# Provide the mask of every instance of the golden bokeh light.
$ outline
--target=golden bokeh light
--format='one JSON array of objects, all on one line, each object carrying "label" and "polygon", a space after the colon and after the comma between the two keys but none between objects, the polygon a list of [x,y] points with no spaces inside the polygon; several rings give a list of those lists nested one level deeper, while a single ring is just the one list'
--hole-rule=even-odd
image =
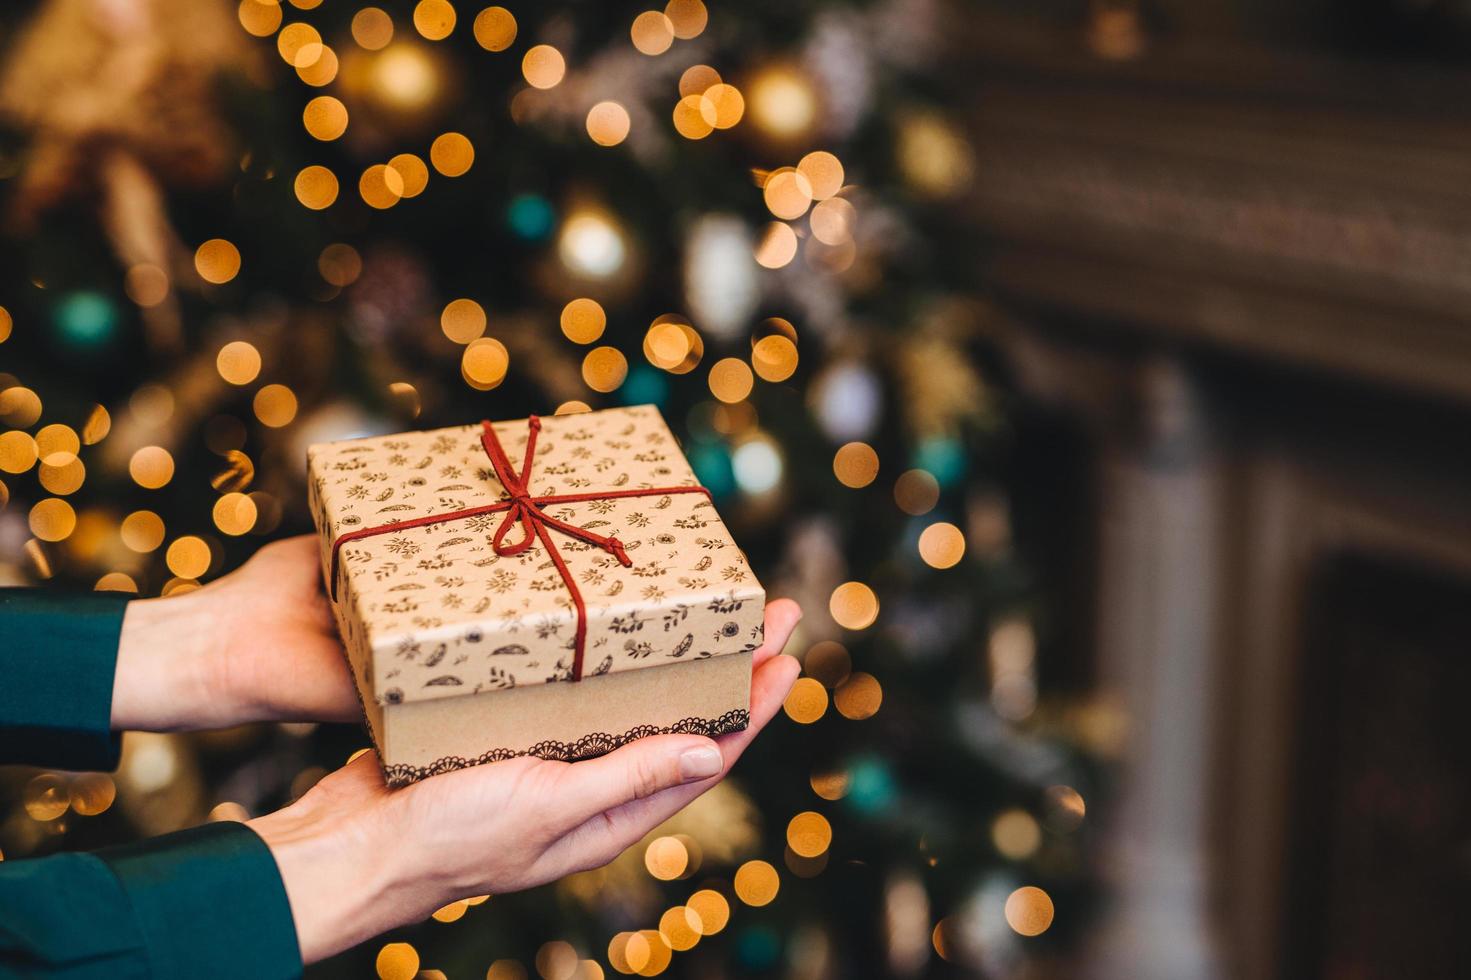
[{"label": "golden bokeh light", "polygon": [[814,811],[805,811],[794,816],[788,824],[786,832],[787,846],[800,857],[813,858],[827,851],[832,842],[832,830],[829,821],[822,815]]},{"label": "golden bokeh light", "polygon": [[461,358],[461,376],[470,387],[483,391],[491,390],[503,382],[509,368],[509,354],[503,343],[492,337],[481,337],[471,341],[466,347]]},{"label": "golden bokeh light", "polygon": [[254,381],[259,374],[262,366],[261,356],[254,345],[245,341],[233,341],[224,345],[217,354],[216,363],[217,370],[222,379],[233,385],[242,386]]},{"label": "golden bokeh light", "polygon": [[77,521],[75,511],[69,503],[59,498],[52,497],[39,500],[31,509],[28,516],[28,523],[32,534],[41,541],[54,542],[63,540],[70,536],[75,529]]},{"label": "golden bokeh light", "polygon": [[860,630],[871,626],[878,616],[879,604],[873,589],[861,582],[851,581],[840,585],[832,592],[829,605],[832,618],[842,627],[852,630]]},{"label": "golden bokeh light", "polygon": [[690,896],[686,907],[694,913],[698,921],[701,935],[710,936],[717,934],[725,928],[730,918],[730,907],[726,898],[719,892],[712,889],[703,889]]},{"label": "golden bokeh light", "polygon": [[599,346],[589,351],[583,359],[581,372],[584,382],[595,391],[606,393],[617,389],[624,381],[627,375],[628,367],[626,358],[622,352],[611,346]]},{"label": "golden bokeh light", "polygon": [[309,165],[298,172],[294,182],[294,192],[297,199],[304,207],[313,210],[322,210],[334,204],[339,194],[339,183],[335,174],[325,166],[317,165]]},{"label": "golden bokeh light", "polygon": [[249,495],[238,492],[231,492],[223,495],[217,499],[213,507],[212,516],[215,525],[224,535],[239,536],[248,533],[255,525],[257,517],[257,508],[255,502]]},{"label": "golden bokeh light", "polygon": [[0,343],[4,342],[11,336],[13,325],[13,318],[9,311],[4,307],[0,305]]},{"label": "golden bokeh light", "polygon": [[685,70],[681,75],[678,87],[680,96],[703,95],[711,86],[721,83],[722,79],[718,71],[709,65],[697,64]]},{"label": "golden bokeh light", "polygon": [[445,306],[441,314],[440,321],[442,331],[449,340],[459,344],[468,344],[484,335],[488,322],[487,316],[482,306],[472,299],[460,298],[452,301]]},{"label": "golden bokeh light", "polygon": [[37,821],[46,822],[57,819],[67,812],[70,805],[70,795],[65,778],[58,773],[40,773],[27,782],[22,795],[23,806],[28,816]]},{"label": "golden bokeh light", "polygon": [[156,513],[146,510],[131,512],[123,519],[120,529],[121,539],[126,547],[138,553],[148,553],[154,551],[162,545],[166,532],[164,521]]},{"label": "golden bokeh light", "polygon": [[1069,833],[1081,826],[1086,814],[1086,805],[1083,797],[1077,790],[1065,785],[1053,785],[1046,790],[1043,797],[1046,823],[1050,829],[1060,833]]},{"label": "golden bokeh light", "polygon": [[166,581],[160,591],[160,595],[164,597],[183,594],[197,590],[201,587],[199,582],[195,579],[176,576]]},{"label": "golden bokeh light", "polygon": [[254,477],[254,464],[245,453],[237,449],[228,449],[223,454],[226,465],[211,477],[210,484],[213,489],[222,493],[240,491],[249,486]]},{"label": "golden bokeh light", "polygon": [[467,901],[459,900],[443,906],[432,913],[432,917],[435,921],[446,923],[458,921],[466,914],[469,906]]},{"label": "golden bokeh light", "polygon": [[0,390],[0,421],[15,428],[24,428],[33,425],[41,416],[43,409],[42,401],[35,391],[25,386],[13,385]]},{"label": "golden bokeh light", "polygon": [[274,33],[283,20],[283,13],[278,0],[241,0],[237,10],[237,15],[240,23],[247,32],[256,37],[267,37]]},{"label": "golden bokeh light", "polygon": [[811,186],[806,177],[793,168],[782,168],[768,175],[763,188],[763,198],[768,209],[777,219],[790,220],[798,218],[806,213],[812,202]]},{"label": "golden bokeh light", "polygon": [[420,0],[413,10],[413,23],[419,34],[428,40],[435,41],[443,40],[452,33],[457,20],[455,8],[448,0]]},{"label": "golden bokeh light", "polygon": [[195,268],[202,279],[213,284],[222,284],[235,278],[241,267],[241,256],[236,246],[228,240],[218,238],[208,240],[199,246],[195,254]]},{"label": "golden bokeh light", "polygon": [[702,0],[669,0],[663,13],[669,20],[674,37],[683,40],[695,38],[704,31],[708,21],[708,12]]},{"label": "golden bokeh light", "polygon": [[801,677],[794,683],[783,704],[784,711],[792,720],[800,724],[811,724],[820,719],[827,711],[829,700],[827,689],[818,681],[810,677]]},{"label": "golden bokeh light", "polygon": [[253,399],[253,410],[257,419],[269,428],[280,428],[289,425],[295,418],[298,407],[297,398],[291,389],[281,384],[269,384],[258,390]]},{"label": "golden bokeh light", "polygon": [[852,673],[833,693],[834,704],[839,713],[850,720],[864,720],[873,716],[881,708],[883,696],[882,688],[877,679],[870,674],[862,672]]},{"label": "golden bokeh light", "polygon": [[58,451],[41,456],[38,471],[38,479],[42,487],[49,492],[61,496],[69,495],[79,490],[85,480],[86,471],[83,462],[73,451]]},{"label": "golden bokeh light", "polygon": [[579,400],[569,400],[558,405],[554,412],[554,415],[568,415],[585,413],[592,410],[591,406],[586,402]]},{"label": "golden bokeh light", "polygon": [[172,479],[174,472],[174,462],[170,453],[161,446],[146,446],[137,450],[132,456],[129,463],[129,473],[134,482],[146,489],[157,489],[163,487]]},{"label": "golden bokeh light", "polygon": [[422,410],[422,400],[417,389],[412,383],[403,381],[390,382],[387,389],[390,400],[401,413],[410,418],[417,418]]},{"label": "golden bokeh light", "polygon": [[0,470],[14,474],[24,473],[31,469],[38,460],[39,456],[34,439],[30,434],[17,430],[11,430],[0,434]]},{"label": "golden bokeh light", "polygon": [[324,280],[333,286],[346,287],[357,281],[362,271],[362,259],[357,250],[350,245],[343,243],[336,243],[325,246],[318,258],[318,270]]},{"label": "golden bokeh light", "polygon": [[165,554],[165,561],[168,568],[175,576],[188,579],[197,579],[208,571],[211,561],[211,552],[209,546],[203,539],[196,536],[188,535],[177,538],[171,542]]},{"label": "golden bokeh light", "polygon": [[366,169],[359,179],[359,194],[370,207],[381,210],[389,208],[397,204],[402,197],[404,185],[401,175],[384,164],[374,164]]},{"label": "golden bokeh light", "polygon": [[549,45],[541,44],[528,49],[523,57],[522,64],[523,76],[529,85],[538,89],[551,89],[562,81],[566,70],[565,60],[559,50]]},{"label": "golden bokeh light", "polygon": [[601,337],[606,327],[606,315],[602,306],[596,301],[590,298],[577,298],[566,304],[560,314],[560,326],[563,333],[569,340],[581,344],[589,344]]},{"label": "golden bokeh light", "polygon": [[160,304],[168,297],[170,285],[167,274],[159,267],[150,263],[139,263],[130,267],[125,274],[124,281],[125,292],[132,301],[141,308],[151,308]]},{"label": "golden bokeh light", "polygon": [[495,52],[502,51],[510,47],[517,35],[517,23],[515,17],[508,9],[498,6],[491,6],[482,10],[477,16],[473,25],[473,32],[476,40],[484,50]]},{"label": "golden bokeh light", "polygon": [[69,426],[54,422],[38,430],[34,437],[39,457],[44,460],[47,456],[57,453],[75,454],[80,450],[81,442],[76,432]]},{"label": "golden bokeh light", "polygon": [[375,966],[379,980],[414,980],[419,971],[420,959],[418,952],[410,943],[395,942],[384,945],[376,955]]},{"label": "golden bokeh light", "polygon": [[343,135],[346,131],[349,120],[346,106],[337,98],[327,95],[312,98],[304,107],[302,117],[304,126],[309,135],[320,141],[332,141]]},{"label": "golden bokeh light", "polygon": [[651,841],[645,851],[644,858],[645,866],[651,876],[659,880],[675,880],[684,874],[689,864],[689,854],[684,844],[675,836],[662,836]]},{"label": "golden bokeh light", "polygon": [[340,66],[338,57],[334,49],[323,44],[319,55],[311,64],[297,64],[296,69],[297,75],[304,83],[313,87],[324,87],[336,79]]},{"label": "golden bokeh light", "polygon": [[710,390],[714,396],[722,402],[731,403],[742,401],[750,395],[754,382],[751,368],[741,359],[729,357],[719,361],[711,367],[708,381]]},{"label": "golden bokeh light", "polygon": [[751,860],[741,865],[734,877],[734,888],[737,896],[743,903],[755,907],[765,906],[775,899],[780,887],[779,875],[772,865],[762,860]]},{"label": "golden bokeh light", "polygon": [[394,156],[388,162],[387,166],[399,174],[403,185],[402,198],[415,198],[427,188],[429,178],[429,169],[422,159],[412,153],[403,153]]},{"label": "golden bokeh light", "polygon": [[819,111],[818,95],[810,79],[799,69],[790,65],[780,64],[763,69],[752,81],[748,88],[750,109],[753,121],[759,129],[774,139],[782,141],[793,141],[809,132],[815,124]]},{"label": "golden bokeh light", "polygon": [[[643,954],[637,968],[628,959],[628,949],[632,940],[636,937],[635,933],[623,931],[615,934],[609,942],[607,954],[610,965],[618,972],[626,975],[636,973],[647,961],[647,950],[640,950]],[[642,943],[646,947],[646,940]]]},{"label": "golden bokeh light", "polygon": [[833,465],[834,474],[840,483],[847,487],[857,489],[865,487],[874,481],[879,471],[880,462],[876,451],[867,443],[856,441],[845,444],[834,454]]},{"label": "golden bokeh light", "polygon": [[827,200],[837,194],[842,187],[845,175],[842,163],[834,154],[826,151],[813,151],[802,157],[796,169],[806,177],[810,185],[813,199],[817,201]]},{"label": "golden bokeh light", "polygon": [[486,980],[527,980],[527,973],[524,967],[516,960],[500,959],[493,962],[486,973]]},{"label": "golden bokeh light", "polygon": [[370,51],[379,51],[390,43],[394,34],[394,24],[389,14],[380,8],[374,7],[365,7],[354,15],[351,24],[351,33],[358,46]]},{"label": "golden bokeh light", "polygon": [[1030,937],[1039,935],[1049,929],[1054,917],[1054,906],[1050,897],[1043,889],[1033,886],[1024,886],[1012,892],[1005,902],[1005,917],[1009,926],[1020,935]]},{"label": "golden bokeh light", "polygon": [[137,583],[130,575],[122,572],[109,572],[100,577],[94,586],[94,591],[110,591],[137,594],[139,590]]},{"label": "golden bokeh light", "polygon": [[814,772],[809,779],[809,783],[814,793],[824,800],[833,801],[842,800],[847,794],[850,782],[850,776],[846,771],[841,770],[830,772]]},{"label": "golden bokeh light", "polygon": [[1025,810],[1014,808],[1003,811],[996,816],[991,825],[991,839],[998,852],[1010,860],[1025,860],[1034,855],[1042,842],[1041,829],[1036,820]]},{"label": "golden bokeh light", "polygon": [[630,130],[631,122],[627,110],[616,101],[604,101],[596,104],[590,109],[586,119],[586,128],[590,138],[600,146],[612,146],[617,145],[625,140]]},{"label": "golden bokeh light", "polygon": [[959,563],[964,556],[965,548],[965,538],[963,533],[956,525],[946,522],[936,522],[925,528],[918,539],[918,550],[923,562],[936,569],[948,569]]},{"label": "golden bokeh light", "polygon": [[798,245],[797,235],[791,226],[781,221],[773,221],[766,226],[753,254],[758,264],[765,268],[772,269],[782,268],[790,263],[797,253]]},{"label": "golden bokeh light", "polygon": [[100,404],[96,404],[91,409],[86,420],[83,425],[81,436],[84,445],[93,445],[105,438],[110,431],[111,425],[111,416],[105,407]]},{"label": "golden bokeh light", "polygon": [[713,111],[713,118],[708,119],[715,129],[725,130],[732,128],[740,122],[745,112],[745,99],[735,86],[723,83],[716,83],[705,90],[702,95]]},{"label": "golden bokeh light", "polygon": [[670,48],[674,39],[674,29],[669,17],[658,11],[651,10],[639,14],[634,20],[630,29],[630,35],[634,47],[643,54],[651,56],[662,54]]},{"label": "golden bokeh light", "polygon": [[772,335],[763,338],[756,343],[752,350],[751,361],[755,374],[767,382],[778,383],[786,381],[795,373],[799,359],[798,350],[794,342],[786,336]]},{"label": "golden bokeh light", "polygon": [[802,660],[804,674],[816,680],[829,689],[835,688],[849,677],[852,668],[851,657],[846,648],[836,641],[824,640],[813,645]]},{"label": "golden bokeh light", "polygon": [[714,122],[716,115],[715,105],[704,94],[683,96],[675,105],[672,116],[675,130],[686,139],[697,140],[704,138],[714,131]]},{"label": "golden bokeh light", "polygon": [[658,932],[666,944],[674,951],[686,951],[694,947],[699,941],[701,937],[698,914],[682,906],[675,906],[666,910],[659,920]]},{"label": "golden bokeh light", "polygon": [[857,219],[857,212],[851,203],[843,198],[835,197],[818,203],[813,209],[809,219],[813,237],[824,244],[838,246],[845,244],[852,240]]},{"label": "golden bokeh light", "polygon": [[432,143],[430,151],[430,160],[435,170],[447,177],[459,177],[470,169],[474,162],[475,152],[470,140],[459,132],[447,132],[437,137]]},{"label": "golden bokeh light", "polygon": [[322,39],[318,31],[310,25],[302,22],[294,22],[283,27],[277,37],[277,48],[280,55],[287,64],[296,67],[303,65],[310,65],[320,58],[323,48]]},{"label": "golden bokeh light", "polygon": [[553,940],[542,945],[537,951],[534,962],[539,976],[546,980],[573,980],[577,967],[578,957],[575,949],[570,943],[560,940]]},{"label": "golden bokeh light", "polygon": [[647,360],[656,367],[672,371],[681,366],[689,356],[695,335],[692,328],[685,324],[673,321],[653,323],[646,333],[643,345],[643,351]]},{"label": "golden bokeh light", "polygon": [[70,806],[78,814],[84,816],[94,816],[109,810],[116,797],[116,786],[112,778],[107,774],[98,772],[79,773],[71,779],[69,789]]},{"label": "golden bokeh light", "polygon": [[938,503],[940,488],[934,476],[922,469],[911,469],[902,474],[895,483],[894,494],[896,505],[906,513],[915,516],[921,516],[931,511]]}]

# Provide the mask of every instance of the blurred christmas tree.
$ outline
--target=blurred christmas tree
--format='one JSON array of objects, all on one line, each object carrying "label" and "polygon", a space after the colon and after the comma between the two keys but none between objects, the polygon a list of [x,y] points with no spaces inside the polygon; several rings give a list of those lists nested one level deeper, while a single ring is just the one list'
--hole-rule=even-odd
[{"label": "blurred christmas tree", "polygon": [[[236,566],[266,537],[310,530],[302,484],[305,446],[332,438],[627,403],[658,403],[773,594],[795,595],[809,612],[793,649],[807,665],[782,721],[749,754],[738,775],[611,866],[534,893],[448,907],[429,922],[314,968],[312,976],[601,976],[603,970],[700,976],[1045,975],[1083,923],[1088,888],[1085,803],[1113,734],[1109,714],[1038,691],[1038,604],[1012,556],[1001,398],[981,379],[980,336],[987,316],[957,260],[970,246],[950,212],[971,176],[971,156],[940,79],[947,11],[933,0],[743,2],[707,10],[701,0],[672,0],[661,11],[620,4],[528,4],[514,10],[438,0],[359,7],[344,1],[53,0],[8,12],[0,106],[10,125],[0,149],[6,228],[0,272],[0,579],[170,594]],[[12,858],[261,812],[288,802],[364,742],[350,727],[278,726],[187,737],[132,735],[118,776],[10,773],[0,843]]]}]

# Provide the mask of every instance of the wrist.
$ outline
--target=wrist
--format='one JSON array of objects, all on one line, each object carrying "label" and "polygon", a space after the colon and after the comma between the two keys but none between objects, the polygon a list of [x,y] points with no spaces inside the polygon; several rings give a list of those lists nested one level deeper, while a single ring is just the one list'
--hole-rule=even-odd
[{"label": "wrist", "polygon": [[114,730],[172,731],[201,727],[219,707],[206,647],[213,642],[212,624],[201,596],[192,593],[177,597],[134,600],[127,605],[120,634],[113,687],[111,722]]},{"label": "wrist", "polygon": [[388,800],[382,799],[343,814],[340,808],[312,793],[282,810],[248,822],[272,852],[286,892],[304,963],[312,963],[352,947],[397,926],[425,918],[437,907],[428,897],[423,883],[405,861],[406,842],[382,831],[384,822],[378,810]]}]

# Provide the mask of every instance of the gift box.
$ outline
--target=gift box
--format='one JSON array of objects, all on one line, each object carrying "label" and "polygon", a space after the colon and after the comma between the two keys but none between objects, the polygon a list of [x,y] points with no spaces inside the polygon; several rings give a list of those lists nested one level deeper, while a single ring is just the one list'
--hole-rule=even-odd
[{"label": "gift box", "polygon": [[310,503],[319,534],[325,580],[374,744],[389,785],[402,785],[435,773],[525,754],[566,761],[596,756],[644,735],[673,732],[721,735],[748,724],[751,656],[763,639],[764,593],[656,407],[636,406],[580,414],[473,425],[313,445],[308,451]]}]

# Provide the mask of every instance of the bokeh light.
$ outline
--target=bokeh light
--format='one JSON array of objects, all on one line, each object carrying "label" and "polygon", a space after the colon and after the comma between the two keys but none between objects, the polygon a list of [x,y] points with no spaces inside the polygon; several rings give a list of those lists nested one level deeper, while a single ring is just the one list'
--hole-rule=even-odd
[{"label": "bokeh light", "polygon": [[564,335],[571,341],[581,344],[589,344],[602,337],[607,321],[604,309],[596,300],[584,297],[572,300],[565,305],[560,315],[560,327]]},{"label": "bokeh light", "polygon": [[317,165],[309,165],[298,172],[293,185],[296,198],[305,207],[312,210],[322,210],[332,205],[337,200],[339,193],[339,183],[335,174],[325,166]]},{"label": "bokeh light", "polygon": [[421,158],[411,153],[401,153],[391,158],[386,165],[399,175],[403,183],[402,198],[415,198],[426,189],[429,179],[429,169]]},{"label": "bokeh light", "polygon": [[232,341],[222,346],[216,357],[217,370],[222,379],[233,385],[242,386],[254,381],[260,372],[262,364],[260,353],[254,345],[246,341]]},{"label": "bokeh light", "polygon": [[708,12],[703,0],[669,0],[665,7],[664,12],[670,23],[674,37],[683,40],[695,38],[703,32],[708,22]]},{"label": "bokeh light", "polygon": [[257,419],[264,425],[271,428],[280,428],[290,424],[296,416],[298,405],[296,396],[290,388],[281,384],[268,384],[257,391],[253,400],[253,409]]},{"label": "bokeh light", "polygon": [[222,284],[235,278],[241,267],[241,256],[237,247],[229,241],[221,238],[215,238],[204,242],[197,249],[195,255],[195,268],[202,279],[213,284]]},{"label": "bokeh light", "polygon": [[868,486],[875,480],[879,471],[880,463],[877,453],[871,446],[864,442],[854,441],[841,446],[834,455],[833,470],[837,480],[845,486],[856,489]]},{"label": "bokeh light", "polygon": [[860,630],[871,626],[878,616],[879,604],[873,589],[863,582],[851,581],[839,585],[831,594],[829,606],[831,615],[838,624],[849,630]]},{"label": "bokeh light", "polygon": [[430,161],[437,172],[448,177],[458,177],[468,172],[473,163],[475,155],[473,146],[468,138],[458,132],[447,132],[436,138],[431,146]]},{"label": "bokeh light", "polygon": [[883,697],[882,688],[876,678],[866,672],[854,672],[836,688],[833,694],[834,705],[842,716],[851,720],[864,720],[873,716],[881,708]]},{"label": "bokeh light", "polygon": [[458,344],[468,344],[484,335],[488,322],[487,316],[482,306],[476,301],[466,298],[459,298],[448,303],[441,312],[440,323],[443,334],[450,340]]},{"label": "bokeh light", "polygon": [[366,7],[359,10],[354,16],[351,23],[351,33],[358,46],[370,51],[378,51],[386,47],[392,40],[394,33],[394,26],[391,16],[379,7]]},{"label": "bokeh light", "polygon": [[174,462],[171,454],[165,449],[159,446],[146,446],[137,450],[132,456],[129,463],[129,473],[135,483],[146,489],[157,489],[164,486],[172,479],[174,471]]},{"label": "bokeh light", "polygon": [[522,59],[522,73],[528,84],[537,89],[551,89],[562,81],[566,70],[565,61],[560,51],[550,45],[542,44],[528,49]]},{"label": "bokeh light", "polygon": [[584,383],[594,390],[600,392],[611,392],[623,384],[628,372],[628,364],[625,356],[618,349],[608,346],[600,346],[588,351],[583,360],[581,371]]},{"label": "bokeh light", "polygon": [[827,851],[832,841],[832,830],[829,821],[816,811],[805,811],[794,816],[788,824],[786,832],[787,846],[800,857],[813,858]]},{"label": "bokeh light", "polygon": [[211,563],[211,552],[208,544],[200,537],[190,535],[180,537],[171,542],[166,552],[165,562],[170,571],[179,578],[196,579],[207,573]]},{"label": "bokeh light", "polygon": [[1049,929],[1054,917],[1054,907],[1051,898],[1043,889],[1033,886],[1024,886],[1012,892],[1005,902],[1005,917],[1009,926],[1020,935],[1030,937],[1039,935]]},{"label": "bokeh light", "polygon": [[937,522],[925,528],[918,540],[918,550],[923,562],[936,569],[948,569],[959,563],[964,556],[965,548],[965,536],[956,525],[946,522]]},{"label": "bokeh light", "polygon": [[719,361],[711,367],[708,382],[711,393],[722,402],[731,403],[742,401],[750,395],[754,384],[752,369],[742,360],[729,356]]},{"label": "bokeh light", "polygon": [[340,100],[332,96],[324,95],[313,98],[308,102],[303,111],[303,124],[309,135],[320,141],[330,141],[338,139],[346,132],[349,121],[347,108]]},{"label": "bokeh light", "polygon": [[586,121],[586,128],[590,138],[596,143],[602,146],[613,146],[623,142],[629,132],[631,123],[628,112],[620,103],[613,101],[604,101],[596,104],[589,110]]},{"label": "bokeh light", "polygon": [[670,48],[674,39],[674,30],[671,21],[664,13],[657,11],[644,11],[635,18],[630,29],[630,34],[633,45],[641,53],[652,56],[662,54]]},{"label": "bokeh light", "polygon": [[478,44],[487,51],[497,52],[505,50],[511,46],[517,35],[517,23],[515,17],[506,7],[491,6],[482,10],[477,16],[473,25],[473,34]]},{"label": "bokeh light", "polygon": [[794,684],[783,704],[784,712],[794,721],[800,724],[810,724],[820,719],[826,712],[829,701],[827,690],[821,682],[810,677],[800,677]]},{"label": "bokeh light", "polygon": [[413,12],[413,21],[416,31],[427,40],[436,41],[442,40],[451,34],[456,23],[456,11],[452,4],[446,0],[421,0],[416,5]]},{"label": "bokeh light", "polygon": [[767,906],[776,898],[780,888],[780,878],[775,868],[768,862],[761,860],[752,860],[740,865],[734,877],[734,888],[737,896],[743,903],[755,907]]},{"label": "bokeh light", "polygon": [[471,341],[462,353],[461,362],[462,377],[470,387],[483,391],[494,389],[502,383],[509,369],[509,354],[505,345],[496,338],[481,337]]}]

